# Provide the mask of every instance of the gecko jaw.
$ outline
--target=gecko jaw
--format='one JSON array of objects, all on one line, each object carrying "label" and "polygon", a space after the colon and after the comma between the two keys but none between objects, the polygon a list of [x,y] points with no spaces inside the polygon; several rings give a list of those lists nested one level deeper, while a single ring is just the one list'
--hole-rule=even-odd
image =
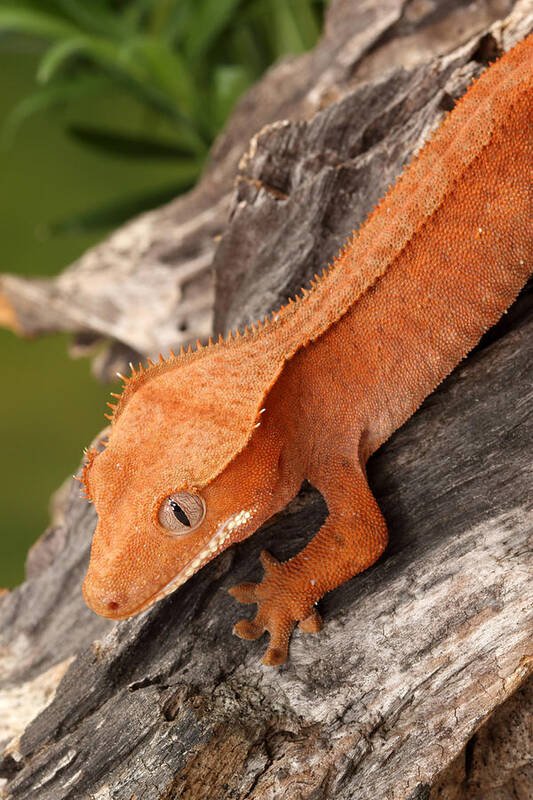
[{"label": "gecko jaw", "polygon": [[216,532],[198,554],[186,564],[170,582],[151,596],[147,601],[132,612],[128,613],[128,617],[143,612],[151,607],[160,600],[172,593],[181,586],[220,551],[226,543],[228,538],[232,536],[237,529],[249,522],[253,514],[253,510],[241,510],[231,516],[219,526]]}]

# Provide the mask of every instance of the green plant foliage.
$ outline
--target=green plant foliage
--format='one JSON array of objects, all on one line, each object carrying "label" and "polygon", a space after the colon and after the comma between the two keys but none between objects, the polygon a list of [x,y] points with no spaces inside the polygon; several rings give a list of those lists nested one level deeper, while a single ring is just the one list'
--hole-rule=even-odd
[{"label": "green plant foliage", "polygon": [[169,202],[181,193],[192,187],[196,180],[198,173],[197,167],[193,164],[183,164],[181,180],[165,187],[135,195],[130,195],[75,215],[71,215],[65,219],[57,221],[48,226],[44,233],[56,234],[61,233],[84,233],[103,228],[114,227],[133,216],[146,210]]},{"label": "green plant foliage", "polygon": [[[313,46],[319,36],[325,0],[0,0],[0,35],[37,38],[44,50],[36,74],[38,89],[14,108],[5,125],[4,135],[15,136],[19,125],[34,113],[53,108],[73,106],[81,97],[91,94],[118,92],[128,94],[166,131],[163,139],[145,131],[109,130],[102,119],[89,129],[67,123],[69,132],[83,145],[130,158],[168,158],[171,165],[170,178],[177,191],[184,191],[199,175],[210,145],[223,126],[237,99],[277,57],[301,52]],[[120,206],[125,214],[151,207],[160,195],[166,198],[169,187],[133,201],[119,204],[113,209],[93,210],[51,227],[58,231],[114,225],[122,221]],[[190,165],[183,164],[189,155]]]},{"label": "green plant foliage", "polygon": [[139,158],[148,159],[152,158],[161,159],[176,158],[194,155],[195,151],[185,143],[165,141],[145,136],[135,136],[86,125],[74,124],[67,127],[67,132],[71,137],[85,145],[92,148],[120,158]]}]

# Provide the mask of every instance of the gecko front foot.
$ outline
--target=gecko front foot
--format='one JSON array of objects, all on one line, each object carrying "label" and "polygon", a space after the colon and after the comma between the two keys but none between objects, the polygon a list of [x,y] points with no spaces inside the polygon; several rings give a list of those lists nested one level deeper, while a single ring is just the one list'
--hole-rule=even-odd
[{"label": "gecko front foot", "polygon": [[290,636],[295,625],[299,623],[301,630],[307,633],[316,633],[322,628],[321,617],[313,606],[313,601],[303,597],[297,590],[285,564],[281,563],[266,551],[261,553],[261,562],[265,571],[265,575],[260,583],[242,583],[233,587],[228,592],[243,604],[257,603],[258,610],[254,621],[241,620],[234,627],[234,633],[241,638],[253,640],[259,638],[266,630],[270,635],[270,642],[263,659],[263,664],[276,667],[286,661]]}]

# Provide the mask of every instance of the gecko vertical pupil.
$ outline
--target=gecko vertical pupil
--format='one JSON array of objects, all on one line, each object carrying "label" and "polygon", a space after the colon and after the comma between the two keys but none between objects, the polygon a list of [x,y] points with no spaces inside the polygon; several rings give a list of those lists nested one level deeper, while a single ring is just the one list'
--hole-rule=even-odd
[{"label": "gecko vertical pupil", "polygon": [[171,499],[169,501],[173,513],[177,520],[187,527],[191,527],[191,522],[179,504],[175,500]]},{"label": "gecko vertical pupil", "polygon": [[157,514],[159,524],[168,532],[175,535],[186,534],[197,529],[204,519],[206,511],[205,503],[199,494],[186,491],[179,491],[166,496],[160,504]]}]

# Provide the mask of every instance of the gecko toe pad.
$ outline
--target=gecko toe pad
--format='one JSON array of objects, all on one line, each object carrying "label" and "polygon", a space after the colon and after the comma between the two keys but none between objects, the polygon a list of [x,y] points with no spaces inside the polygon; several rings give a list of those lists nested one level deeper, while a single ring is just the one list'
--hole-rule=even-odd
[{"label": "gecko toe pad", "polygon": [[304,614],[287,600],[295,595],[289,584],[290,579],[283,564],[264,550],[260,559],[266,574],[260,583],[241,583],[231,588],[229,592],[238,601],[245,604],[256,603],[259,607],[254,621],[240,620],[234,627],[233,632],[242,639],[258,639],[266,630],[270,635],[270,641],[263,660],[264,665],[277,666],[283,663],[287,658],[290,636],[297,623],[304,633],[317,633],[322,626],[322,620],[315,608],[306,607]]}]

